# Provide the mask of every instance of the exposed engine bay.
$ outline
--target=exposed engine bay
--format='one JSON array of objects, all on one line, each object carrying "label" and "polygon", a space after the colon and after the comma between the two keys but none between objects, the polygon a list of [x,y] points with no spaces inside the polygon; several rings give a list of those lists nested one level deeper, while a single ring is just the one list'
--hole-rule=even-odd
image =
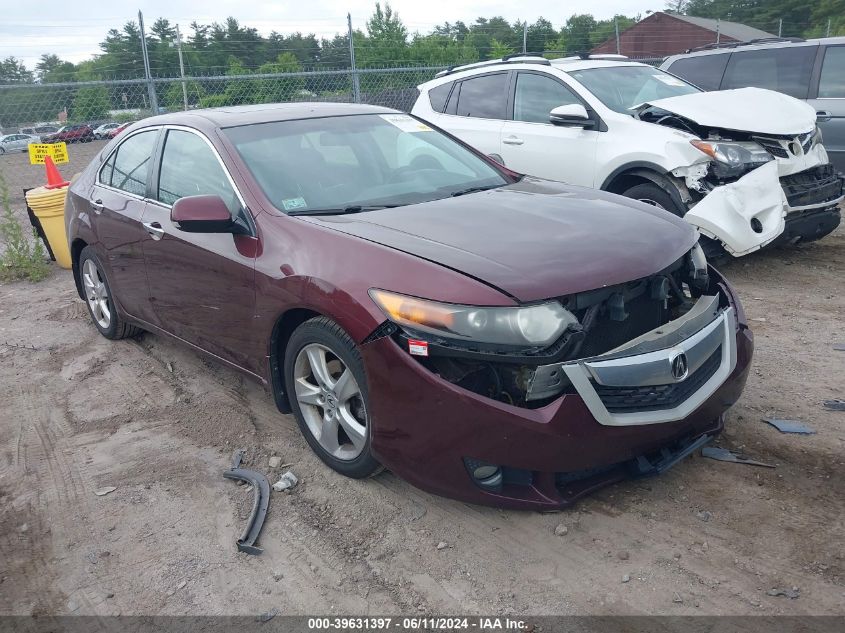
[{"label": "exposed engine bay", "polygon": [[[571,324],[557,341],[545,348],[513,349],[460,342],[389,324],[378,335],[390,335],[406,350],[410,341],[427,341],[429,355],[414,357],[429,369],[446,380],[478,394],[516,406],[538,408],[567,392],[566,385],[539,398],[530,395],[537,368],[551,364],[600,356],[682,317],[691,311],[702,296],[716,297],[720,293],[711,287],[706,260],[698,246],[662,271],[642,279],[559,298],[563,307],[576,317],[577,322]],[[718,304],[726,303],[725,297],[719,297]]]}]

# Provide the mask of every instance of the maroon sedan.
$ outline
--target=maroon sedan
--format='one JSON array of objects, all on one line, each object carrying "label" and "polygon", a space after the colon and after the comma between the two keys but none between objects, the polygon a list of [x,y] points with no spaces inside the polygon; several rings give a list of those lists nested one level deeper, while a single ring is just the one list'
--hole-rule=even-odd
[{"label": "maroon sedan", "polygon": [[80,125],[68,125],[60,128],[58,132],[48,135],[43,138],[43,142],[48,143],[54,143],[63,142],[70,143],[81,142],[83,143],[95,140],[93,129],[89,125],[82,124]]},{"label": "maroon sedan", "polygon": [[610,194],[517,175],[414,117],[383,108],[345,104],[291,104],[254,106],[163,115],[138,122],[111,143],[72,185],[65,210],[76,284],[100,333],[115,340],[145,330],[170,336],[268,385],[281,412],[293,412],[308,443],[327,465],[345,475],[362,479],[386,467],[421,488],[462,500],[517,508],[555,509],[608,482],[661,472],[721,432],[725,411],[740,397],[754,346],[742,309],[730,285],[706,262],[691,226],[662,210]]}]

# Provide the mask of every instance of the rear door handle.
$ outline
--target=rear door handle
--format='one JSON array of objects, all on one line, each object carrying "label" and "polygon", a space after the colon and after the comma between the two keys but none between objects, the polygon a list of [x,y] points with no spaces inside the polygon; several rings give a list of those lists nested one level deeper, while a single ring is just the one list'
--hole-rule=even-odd
[{"label": "rear door handle", "polygon": [[165,233],[165,231],[162,227],[159,222],[142,222],[143,225],[150,236],[155,240],[161,240]]},{"label": "rear door handle", "polygon": [[515,136],[506,137],[502,142],[509,145],[521,145],[524,143],[523,139],[519,138]]},{"label": "rear door handle", "polygon": [[97,199],[95,200],[89,200],[89,203],[93,211],[98,214],[102,212],[104,208],[104,205],[101,199]]},{"label": "rear door handle", "polygon": [[826,122],[831,120],[832,116],[833,116],[831,112],[827,111],[817,111],[816,113],[818,121]]}]

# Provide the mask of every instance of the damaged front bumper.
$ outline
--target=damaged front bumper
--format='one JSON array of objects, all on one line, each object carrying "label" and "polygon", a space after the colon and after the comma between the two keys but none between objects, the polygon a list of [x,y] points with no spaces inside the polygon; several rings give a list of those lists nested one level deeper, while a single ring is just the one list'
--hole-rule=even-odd
[{"label": "damaged front bumper", "polygon": [[[568,383],[550,384],[552,368],[541,366],[529,388],[537,396],[546,391],[536,408],[512,404],[465,389],[437,374],[406,351],[394,336],[382,336],[361,346],[369,381],[373,452],[388,469],[421,488],[442,495],[476,503],[535,510],[560,509],[593,490],[624,478],[661,472],[721,431],[726,410],[738,400],[746,380],[753,349],[753,337],[744,322],[741,307],[727,283],[711,268],[711,293],[699,299],[685,316],[638,337],[606,353],[572,362],[552,363]],[[476,472],[496,472],[487,485],[479,481]],[[684,363],[675,363],[683,354]]]},{"label": "damaged front bumper", "polygon": [[827,162],[827,155],[822,147],[817,146],[804,155],[790,159],[774,160],[759,167],[732,182],[715,186],[706,191],[706,195],[687,212],[685,219],[698,228],[702,234],[721,243],[727,252],[736,257],[742,256],[769,245],[818,239],[834,230],[841,220],[838,205],[845,197],[845,179]]}]

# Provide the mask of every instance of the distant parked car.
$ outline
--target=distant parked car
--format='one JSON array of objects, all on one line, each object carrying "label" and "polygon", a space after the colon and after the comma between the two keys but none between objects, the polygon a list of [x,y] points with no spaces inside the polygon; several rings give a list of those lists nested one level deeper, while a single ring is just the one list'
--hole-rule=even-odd
[{"label": "distant parked car", "polygon": [[845,36],[808,40],[782,40],[747,44],[737,43],[670,57],[661,65],[661,69],[666,70],[695,84],[706,91],[749,87],[759,87],[781,92],[805,101],[815,109],[819,128],[824,136],[824,142],[831,163],[840,171],[845,171]]},{"label": "distant parked car", "polygon": [[26,134],[40,137],[44,135],[56,133],[59,129],[57,126],[51,125],[42,125],[40,126],[26,127],[19,130],[21,134]]},{"label": "distant parked car", "polygon": [[46,136],[42,138],[42,142],[49,143],[64,142],[68,143],[83,142],[89,142],[94,140],[94,133],[91,127],[82,123],[81,125],[70,125],[62,127],[58,132]]},{"label": "distant parked car", "polygon": [[94,135],[96,139],[100,140],[104,139],[109,138],[108,132],[122,126],[122,124],[114,122],[111,122],[100,125],[94,129]]},{"label": "distant parked car", "polygon": [[36,136],[25,134],[9,134],[11,135],[0,136],[0,154],[4,154],[17,151],[26,152],[28,148],[29,144],[39,142],[39,138]]},{"label": "distant parked car", "polygon": [[128,122],[118,125],[117,127],[113,128],[107,132],[106,138],[111,139],[115,138],[117,136],[124,130],[132,124]]}]

